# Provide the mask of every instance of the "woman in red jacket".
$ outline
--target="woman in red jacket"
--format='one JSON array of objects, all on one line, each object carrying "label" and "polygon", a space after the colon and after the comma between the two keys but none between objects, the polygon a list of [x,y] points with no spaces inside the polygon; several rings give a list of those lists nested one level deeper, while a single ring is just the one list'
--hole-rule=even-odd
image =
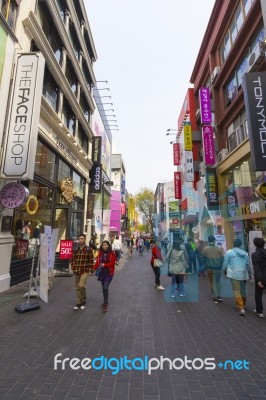
[{"label": "woman in red jacket", "polygon": [[154,260],[156,259],[160,259],[162,262],[163,260],[158,241],[152,247],[152,251],[151,264],[153,271],[155,275],[155,285],[158,291],[159,290],[165,290],[165,289],[160,283],[160,267],[156,267],[154,264]]},{"label": "woman in red jacket", "polygon": [[94,268],[95,270],[99,268],[99,272],[98,279],[102,285],[103,295],[104,301],[101,307],[104,313],[106,313],[108,308],[108,292],[109,286],[113,278],[115,268],[116,258],[115,254],[112,250],[112,247],[109,241],[103,241],[100,247],[99,251]]}]

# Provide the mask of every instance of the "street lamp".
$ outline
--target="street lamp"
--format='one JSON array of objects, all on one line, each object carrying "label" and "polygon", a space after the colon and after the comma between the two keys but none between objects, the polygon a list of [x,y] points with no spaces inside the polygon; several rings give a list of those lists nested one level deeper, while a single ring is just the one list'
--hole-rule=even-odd
[{"label": "street lamp", "polygon": [[105,185],[110,187],[113,186],[113,181],[108,180],[104,181],[102,178],[101,195],[102,193],[102,221],[101,230],[101,234],[103,234],[103,222],[104,206],[104,195]]},{"label": "street lamp", "polygon": [[94,96],[95,99],[110,98],[111,100],[111,96]]}]

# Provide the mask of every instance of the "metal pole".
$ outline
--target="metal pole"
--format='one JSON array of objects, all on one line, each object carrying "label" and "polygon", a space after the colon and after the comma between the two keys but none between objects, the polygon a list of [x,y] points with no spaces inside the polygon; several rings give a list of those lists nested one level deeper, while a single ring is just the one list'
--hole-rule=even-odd
[{"label": "metal pole", "polygon": [[[103,222],[104,206],[104,181],[102,181],[102,214],[101,229],[101,235],[103,235]],[[101,240],[102,242],[102,237]]]}]

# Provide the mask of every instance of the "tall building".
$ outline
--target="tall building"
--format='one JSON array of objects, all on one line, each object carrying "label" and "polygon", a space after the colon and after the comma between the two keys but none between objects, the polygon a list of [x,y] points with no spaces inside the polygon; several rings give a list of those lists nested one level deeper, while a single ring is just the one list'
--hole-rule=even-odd
[{"label": "tall building", "polygon": [[[8,41],[15,42],[15,50],[12,56],[6,54],[9,70],[3,69],[4,87],[1,86],[1,99],[9,97],[9,104],[4,131],[4,150],[1,171],[1,185],[11,182],[21,183],[29,195],[26,204],[8,212],[12,217],[12,222],[1,235],[7,238],[14,237],[11,255],[11,266],[8,272],[1,262],[0,279],[7,281],[6,275],[11,276],[11,286],[28,278],[35,244],[39,239],[39,233],[44,231],[45,225],[58,229],[57,252],[60,239],[75,239],[80,232],[86,231],[87,196],[89,189],[89,172],[92,167],[91,153],[93,133],[91,125],[91,117],[95,109],[92,90],[96,83],[93,66],[97,56],[83,1],[69,0],[25,1],[3,0],[1,11],[1,24],[5,19],[4,29],[8,36]],[[6,17],[7,4],[11,14]],[[6,212],[6,208],[2,214],[2,223]],[[8,76],[11,72],[13,78],[11,82]],[[0,135],[3,123],[1,120],[0,127]],[[23,131],[27,131],[27,135],[22,136]],[[26,166],[22,169],[22,160]],[[5,106],[1,100],[1,108]],[[13,116],[16,110],[18,115]]]},{"label": "tall building", "polygon": [[[266,181],[266,165],[264,152],[265,134],[265,111],[266,104],[265,81],[266,77],[265,46],[265,1],[255,0],[222,1],[216,0],[196,61],[191,77],[191,81],[194,85],[195,99],[197,106],[197,123],[202,125],[204,162],[206,167],[206,172],[204,178],[208,205],[217,209],[218,217],[217,226],[220,234],[225,235],[227,247],[231,247],[234,238],[240,238],[245,249],[251,253],[253,249],[253,237],[258,236],[266,238],[266,220],[265,195],[263,200],[261,189]],[[212,133],[209,125],[202,122],[203,112],[201,90],[208,92],[213,113],[212,120]],[[211,164],[208,152],[208,147],[205,142],[204,126],[208,127],[210,141],[217,141],[219,150],[217,162]],[[218,194],[219,189],[219,204],[217,204]]]}]

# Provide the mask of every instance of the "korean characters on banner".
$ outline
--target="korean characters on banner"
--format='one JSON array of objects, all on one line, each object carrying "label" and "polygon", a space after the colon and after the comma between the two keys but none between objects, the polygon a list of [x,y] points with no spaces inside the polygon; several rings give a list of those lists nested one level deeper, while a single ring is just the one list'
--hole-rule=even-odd
[{"label": "korean characters on banner", "polygon": [[174,185],[175,195],[175,199],[182,199],[181,186],[181,173],[179,172],[174,172]]},{"label": "korean characters on banner", "polygon": [[211,124],[212,120],[211,108],[210,99],[210,95],[209,88],[205,87],[201,87],[199,91],[200,103],[201,121],[202,125],[206,125]]},{"label": "korean characters on banner", "polygon": [[188,215],[196,215],[196,211],[195,196],[195,190],[192,188],[187,188],[187,209]]},{"label": "korean characters on banner", "polygon": [[186,181],[189,182],[193,182],[194,180],[194,174],[193,159],[193,155],[192,151],[185,151],[185,171]]},{"label": "korean characters on banner", "polygon": [[178,143],[174,143],[173,146],[173,161],[175,166],[180,166],[180,144]]},{"label": "korean characters on banner", "polygon": [[206,165],[215,165],[215,151],[214,147],[213,130],[212,126],[209,125],[208,127],[207,125],[202,127],[202,132],[204,147],[205,161]]},{"label": "korean characters on banner", "polygon": [[186,151],[191,151],[192,149],[192,135],[191,124],[189,123],[185,123],[184,128],[184,146]]}]

